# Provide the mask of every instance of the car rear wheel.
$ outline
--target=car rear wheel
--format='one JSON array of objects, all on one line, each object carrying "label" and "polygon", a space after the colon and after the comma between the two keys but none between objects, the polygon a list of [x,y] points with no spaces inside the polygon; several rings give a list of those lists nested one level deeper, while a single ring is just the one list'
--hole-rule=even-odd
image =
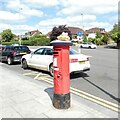
[{"label": "car rear wheel", "polygon": [[27,61],[24,59],[22,62],[22,67],[23,69],[27,69],[28,67]]},{"label": "car rear wheel", "polygon": [[91,49],[91,46],[88,47]]},{"label": "car rear wheel", "polygon": [[53,77],[54,76],[54,72],[53,65],[52,63],[49,68],[50,75]]},{"label": "car rear wheel", "polygon": [[7,60],[8,65],[11,65],[12,64],[12,60],[11,57],[8,57]]}]

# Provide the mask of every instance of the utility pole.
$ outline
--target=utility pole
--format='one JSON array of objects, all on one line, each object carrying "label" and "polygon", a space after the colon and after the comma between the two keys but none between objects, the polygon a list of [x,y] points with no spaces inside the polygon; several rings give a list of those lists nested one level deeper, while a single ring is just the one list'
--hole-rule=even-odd
[{"label": "utility pole", "polygon": [[[83,20],[83,13],[81,13],[82,21],[82,28],[84,33],[84,27]],[[83,32],[82,36],[82,41],[83,39],[83,34],[84,34]]]},{"label": "utility pole", "polygon": [[[19,19],[20,21],[20,17],[22,8],[19,8]],[[19,35],[19,43],[21,46],[21,35]]]}]

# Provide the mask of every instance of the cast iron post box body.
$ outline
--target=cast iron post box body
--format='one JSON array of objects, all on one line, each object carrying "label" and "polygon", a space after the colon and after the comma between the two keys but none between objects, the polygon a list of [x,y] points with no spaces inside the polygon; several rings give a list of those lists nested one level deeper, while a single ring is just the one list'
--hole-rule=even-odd
[{"label": "cast iron post box body", "polygon": [[53,101],[53,105],[55,108],[62,109],[66,109],[70,107],[70,80],[69,63],[69,46],[73,44],[69,41],[54,41],[50,43],[53,45],[53,60],[54,76],[54,90]]}]

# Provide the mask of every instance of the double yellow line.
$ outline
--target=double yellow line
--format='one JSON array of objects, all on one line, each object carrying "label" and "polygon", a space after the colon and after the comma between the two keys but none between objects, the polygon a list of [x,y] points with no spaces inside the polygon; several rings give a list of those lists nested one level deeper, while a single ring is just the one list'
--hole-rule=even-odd
[{"label": "double yellow line", "polygon": [[118,105],[103,99],[90,94],[85,92],[71,87],[70,90],[71,88],[71,92],[77,95],[79,95],[79,96],[91,101],[98,104],[110,109],[116,111],[116,112],[120,112],[120,106]]},{"label": "double yellow line", "polygon": [[[70,87],[70,92],[75,94],[86,99],[98,104],[105,107],[115,111],[118,112],[120,112],[120,106],[119,105],[108,101],[101,98],[95,96],[83,91],[77,89],[72,87]],[[45,76],[40,73],[41,74],[36,74],[36,72],[31,72],[33,73],[28,73],[23,75],[36,75],[34,79],[37,80],[42,80],[48,83],[53,85],[53,80],[52,80],[48,78],[46,77],[48,76]],[[42,75],[42,77],[40,76]]]},{"label": "double yellow line", "polygon": [[[120,106],[116,104],[103,99],[90,94],[80,90],[76,89],[72,87],[70,87],[70,92],[75,94],[86,99],[98,104],[105,107],[117,112],[120,112]],[[41,79],[41,76],[40,78],[38,77],[39,80],[42,80],[46,82],[53,85],[53,80],[49,79],[50,78],[45,78]]]}]

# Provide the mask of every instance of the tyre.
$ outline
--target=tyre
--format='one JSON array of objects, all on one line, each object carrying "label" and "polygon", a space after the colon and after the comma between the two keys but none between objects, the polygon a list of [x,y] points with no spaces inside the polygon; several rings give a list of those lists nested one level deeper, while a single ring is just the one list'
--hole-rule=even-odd
[{"label": "tyre", "polygon": [[7,60],[7,64],[10,65],[12,64],[12,60],[11,57],[8,57]]},{"label": "tyre", "polygon": [[22,67],[23,69],[27,69],[28,67],[27,61],[25,59],[23,60],[22,61]]},{"label": "tyre", "polygon": [[87,47],[91,49],[91,46]]},{"label": "tyre", "polygon": [[53,65],[52,63],[49,68],[49,72],[52,77],[54,76],[54,72]]}]

